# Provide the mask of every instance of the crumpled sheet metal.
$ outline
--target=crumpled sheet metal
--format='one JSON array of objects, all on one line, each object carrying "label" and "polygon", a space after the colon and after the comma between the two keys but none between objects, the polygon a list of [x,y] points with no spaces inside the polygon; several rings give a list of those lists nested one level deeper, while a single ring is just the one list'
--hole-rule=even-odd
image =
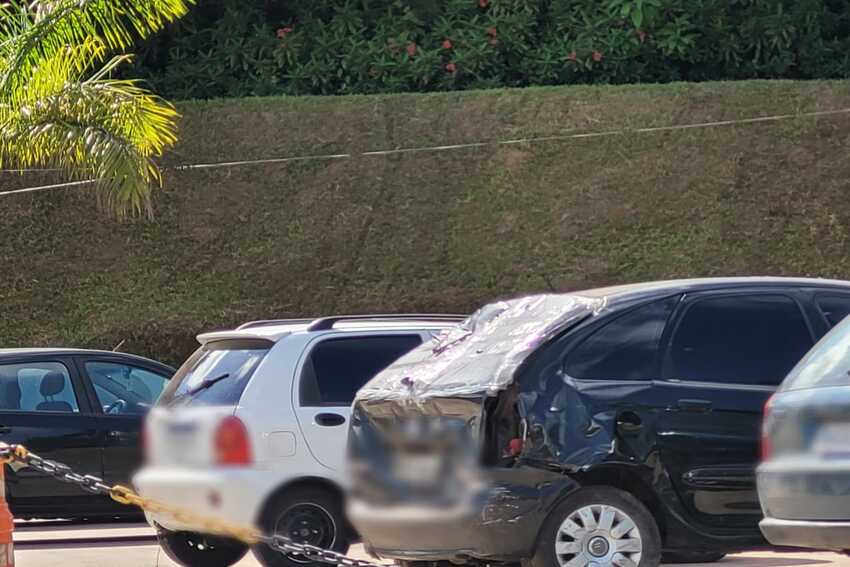
[{"label": "crumpled sheet metal", "polygon": [[[523,383],[518,400],[518,409],[528,428],[523,457],[531,461],[543,462],[562,467],[573,472],[602,462],[615,452],[616,413],[609,403],[600,403],[593,394],[582,391],[579,385],[561,371],[548,368],[541,378],[547,383],[543,389],[532,389]],[[621,386],[624,394],[630,390]]]},{"label": "crumpled sheet metal", "polygon": [[516,370],[531,353],[570,323],[600,311],[606,306],[606,299],[564,294],[545,294],[492,303],[480,309],[465,321],[437,338],[435,342],[425,343],[400,359],[376,376],[358,392],[357,401],[377,400],[412,401],[436,397],[465,397],[495,394],[511,385]]}]

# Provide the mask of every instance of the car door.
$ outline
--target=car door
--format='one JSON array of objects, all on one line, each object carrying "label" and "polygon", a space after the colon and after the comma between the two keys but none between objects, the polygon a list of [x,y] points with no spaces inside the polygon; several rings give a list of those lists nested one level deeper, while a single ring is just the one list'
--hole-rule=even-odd
[{"label": "car door", "polygon": [[741,292],[718,291],[692,294],[685,297],[674,317],[668,334],[661,381],[655,387],[659,395],[658,442],[662,462],[685,509],[696,523],[719,530],[749,528],[757,535],[761,512],[755,487],[754,471],[758,460],[761,418],[764,404],[783,378],[814,343],[813,333],[803,311],[800,297],[791,289],[767,289]]},{"label": "car door", "polygon": [[103,478],[109,483],[126,484],[142,463],[141,432],[145,415],[155,402],[168,382],[170,375],[167,369],[117,357],[99,356],[82,356],[76,358],[76,364],[93,402],[102,441]]},{"label": "car door", "polygon": [[[67,464],[77,473],[102,476],[101,458],[96,416],[92,412],[82,383],[71,358],[57,356],[32,358],[7,358],[0,362],[0,439],[5,442],[22,444],[42,457]],[[6,472],[7,494],[15,516],[22,517],[78,515],[98,512],[108,505],[108,499],[87,493],[76,486],[64,483],[28,468],[9,467]]]},{"label": "car door", "polygon": [[422,343],[426,335],[415,332],[389,332],[378,334],[345,333],[318,337],[309,346],[299,363],[293,383],[293,405],[303,435],[313,456],[323,465],[334,470],[342,470],[346,454],[347,432],[347,423],[350,416],[350,408],[356,393],[366,382],[401,356]]}]

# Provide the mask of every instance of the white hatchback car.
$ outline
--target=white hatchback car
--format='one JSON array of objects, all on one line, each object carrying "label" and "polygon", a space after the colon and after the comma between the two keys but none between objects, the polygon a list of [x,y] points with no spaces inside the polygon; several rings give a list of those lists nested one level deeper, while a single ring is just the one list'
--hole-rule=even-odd
[{"label": "white hatchback car", "polygon": [[[455,315],[376,315],[251,322],[229,331],[209,332],[198,337],[201,346],[179,369],[148,416],[145,431],[147,462],[133,479],[141,495],[161,500],[201,515],[258,527],[266,533],[277,533],[324,548],[345,552],[355,535],[343,513],[344,467],[350,406],[359,387],[401,355],[464,319]],[[202,535],[164,515],[148,514],[148,521],[157,528],[161,546],[172,559],[184,565],[212,567],[232,565],[247,552],[247,547],[232,540]],[[303,567],[311,561],[296,555],[285,555],[259,545],[254,550],[263,564],[272,566]]]}]

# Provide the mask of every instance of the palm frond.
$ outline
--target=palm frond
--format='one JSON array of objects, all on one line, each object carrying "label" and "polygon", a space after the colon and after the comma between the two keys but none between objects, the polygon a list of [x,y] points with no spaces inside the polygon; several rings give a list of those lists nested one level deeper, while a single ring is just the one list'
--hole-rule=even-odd
[{"label": "palm frond", "polygon": [[[81,68],[91,69],[105,58],[105,48],[102,41],[95,37],[85,39],[80,45],[67,46],[39,62],[39,65],[31,69],[29,75],[26,79],[26,89],[20,89],[14,96],[4,97],[12,104],[26,105],[45,97],[56,93],[64,89],[69,82],[81,82],[84,78]],[[113,69],[116,64],[111,62],[107,69]]]},{"label": "palm frond", "polygon": [[[0,98],[16,97],[26,86],[27,80],[43,61],[51,59],[58,53],[71,47],[79,46],[96,37],[107,53],[125,49],[137,38],[143,38],[160,29],[167,23],[186,14],[190,0],[47,0],[28,4],[19,0],[10,0],[0,14]],[[76,71],[86,71],[85,60],[77,62]]]},{"label": "palm frond", "polygon": [[129,56],[116,56],[104,64],[107,55],[127,47],[137,38],[144,38],[185,13],[191,0],[35,0],[30,3],[20,0],[0,0],[0,167],[8,165],[18,168],[56,167],[72,179],[95,178],[101,204],[121,216],[150,212],[150,190],[161,183],[161,176],[152,159],[176,141],[176,112],[171,105],[133,82],[108,79],[111,72]]},{"label": "palm frond", "polygon": [[150,212],[150,187],[161,184],[160,172],[151,159],[176,141],[175,121],[178,114],[170,104],[132,82],[96,78],[81,83],[69,82],[56,92],[46,92],[40,97],[29,97],[24,105],[0,104],[0,167],[11,166],[24,168],[48,166],[62,169],[71,179],[94,178],[102,205],[122,216]]}]

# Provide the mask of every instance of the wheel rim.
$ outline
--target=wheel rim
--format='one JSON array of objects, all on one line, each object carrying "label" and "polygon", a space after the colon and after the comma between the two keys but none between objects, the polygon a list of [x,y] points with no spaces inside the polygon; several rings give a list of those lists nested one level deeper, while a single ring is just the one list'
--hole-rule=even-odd
[{"label": "wheel rim", "polygon": [[560,567],[637,567],[640,563],[643,549],[641,535],[633,520],[623,511],[615,507],[607,505],[589,505],[572,512],[562,523],[558,530],[555,540],[555,554]]},{"label": "wheel rim", "polygon": [[[278,518],[275,524],[274,533],[290,538],[297,543],[307,544],[326,549],[332,548],[336,541],[337,528],[332,515],[323,507],[314,503],[300,503],[292,506],[284,511]],[[287,553],[286,556],[292,561],[298,563],[312,563],[312,560],[297,553]]]}]

